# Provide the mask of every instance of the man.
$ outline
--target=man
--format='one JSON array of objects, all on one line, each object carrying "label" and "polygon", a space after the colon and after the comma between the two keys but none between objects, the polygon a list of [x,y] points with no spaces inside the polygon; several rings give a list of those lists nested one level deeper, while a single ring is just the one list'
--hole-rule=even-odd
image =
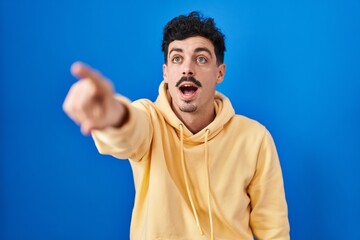
[{"label": "man", "polygon": [[79,124],[84,134],[91,133],[100,152],[104,154],[110,154],[121,159],[129,159],[132,167],[136,189],[136,193],[131,226],[131,239],[233,239],[284,240],[289,239],[289,225],[281,169],[273,141],[268,131],[260,124],[253,120],[235,114],[229,99],[215,90],[217,84],[221,83],[224,79],[226,67],[223,62],[225,49],[224,36],[216,27],[212,18],[203,18],[198,12],[193,12],[186,16],[182,15],[173,19],[165,26],[162,47],[165,59],[163,67],[163,81],[160,85],[158,99],[154,102],[144,99],[132,103],[119,94],[115,97],[111,82],[90,67],[78,62],[72,65],[72,74],[81,79],[72,86],[64,102],[64,110],[73,120]]}]

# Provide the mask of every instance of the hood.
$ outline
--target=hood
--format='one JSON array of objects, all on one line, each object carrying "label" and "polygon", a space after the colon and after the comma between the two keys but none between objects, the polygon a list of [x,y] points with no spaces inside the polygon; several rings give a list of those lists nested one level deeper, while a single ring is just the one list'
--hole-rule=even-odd
[{"label": "hood", "polygon": [[[214,137],[221,131],[223,127],[235,114],[235,112],[228,98],[222,94],[216,91],[214,104],[216,116],[214,120],[205,128],[198,132],[199,133],[194,134],[184,126],[184,132],[183,130],[184,138],[184,142],[200,143],[204,143],[204,135],[207,130],[209,134],[208,141]],[[157,99],[155,103],[159,110],[162,112],[165,119],[169,124],[179,131],[179,126],[184,125],[180,119],[176,115],[173,111],[171,107],[171,97],[168,92],[168,88],[167,84],[163,81],[159,87],[159,94]]]}]

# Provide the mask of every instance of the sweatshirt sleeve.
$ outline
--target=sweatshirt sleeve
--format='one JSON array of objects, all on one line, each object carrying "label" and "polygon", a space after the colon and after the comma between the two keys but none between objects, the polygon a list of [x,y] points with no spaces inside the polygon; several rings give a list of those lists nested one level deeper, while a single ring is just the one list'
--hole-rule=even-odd
[{"label": "sweatshirt sleeve", "polygon": [[117,100],[124,104],[128,111],[128,119],[124,125],[119,128],[110,127],[102,130],[95,130],[91,133],[98,151],[102,154],[108,154],[120,159],[130,159],[136,161],[140,161],[143,156],[145,155],[149,148],[152,137],[152,130],[150,118],[145,109],[139,101],[132,103],[127,99],[121,96],[116,96]]},{"label": "sweatshirt sleeve", "polygon": [[258,155],[256,171],[252,181],[249,186],[248,191],[251,201],[251,207],[250,224],[253,232],[257,240],[289,240],[290,238],[289,232],[290,230],[288,219],[288,211],[285,197],[283,179],[280,164],[274,142],[269,132],[266,129],[259,151]]}]

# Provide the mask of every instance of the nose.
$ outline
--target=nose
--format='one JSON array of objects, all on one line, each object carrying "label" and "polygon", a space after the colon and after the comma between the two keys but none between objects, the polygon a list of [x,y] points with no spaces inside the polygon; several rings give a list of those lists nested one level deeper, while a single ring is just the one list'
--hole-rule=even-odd
[{"label": "nose", "polygon": [[191,61],[187,61],[183,63],[183,73],[181,73],[185,76],[193,76],[194,74],[193,63]]}]

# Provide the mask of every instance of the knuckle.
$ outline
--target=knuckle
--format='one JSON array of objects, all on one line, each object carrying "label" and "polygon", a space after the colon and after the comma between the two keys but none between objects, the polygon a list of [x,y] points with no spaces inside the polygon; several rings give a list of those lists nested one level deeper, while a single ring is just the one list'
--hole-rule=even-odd
[{"label": "knuckle", "polygon": [[99,79],[103,78],[102,77],[102,76],[101,72],[95,69],[93,71],[93,77]]},{"label": "knuckle", "polygon": [[72,102],[71,104],[71,99],[70,101],[67,97],[62,106],[62,107],[64,111],[65,112],[69,114],[69,113],[73,112],[73,107],[74,109]]},{"label": "knuckle", "polygon": [[97,85],[90,79],[86,78],[87,79],[82,79],[81,83],[82,85],[78,88],[82,88],[81,89],[79,94],[83,94],[87,96],[88,98],[92,98],[100,94],[100,92]]}]

